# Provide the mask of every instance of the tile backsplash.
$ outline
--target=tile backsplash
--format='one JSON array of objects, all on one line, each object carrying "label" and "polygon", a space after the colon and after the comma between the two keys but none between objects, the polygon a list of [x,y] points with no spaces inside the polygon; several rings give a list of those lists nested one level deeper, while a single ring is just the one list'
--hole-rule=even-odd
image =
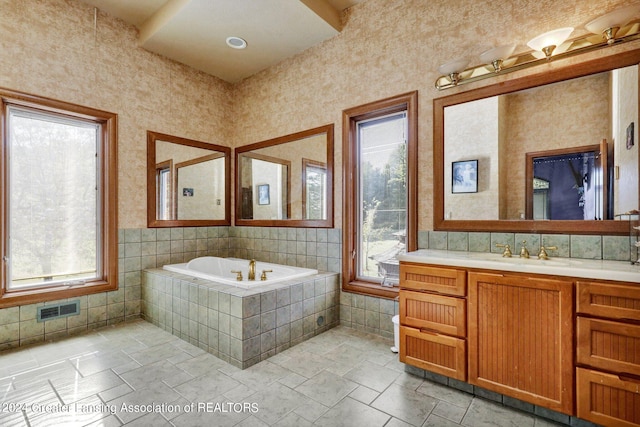
[{"label": "tile backsplash", "polygon": [[[208,255],[225,257],[252,258],[263,261],[340,273],[342,262],[342,238],[340,229],[320,229],[269,227],[188,227],[184,228],[140,229],[119,229],[119,287],[117,291],[95,294],[79,298],[81,310],[79,315],[45,322],[35,322],[36,307],[60,302],[64,300],[0,309],[0,350],[58,338],[70,334],[77,333],[139,317],[141,312],[141,279],[143,270],[168,264],[185,262],[195,257]],[[418,248],[481,252],[500,252],[495,243],[510,244],[514,252],[519,251],[522,240],[526,240],[529,251],[535,255],[541,241],[546,246],[558,246],[557,251],[549,251],[550,257],[567,257],[626,261],[630,260],[629,237],[623,236],[574,235],[420,231],[418,237]],[[398,312],[398,302],[385,299],[340,292],[340,324],[388,337],[393,337],[393,326],[389,318]]]}]

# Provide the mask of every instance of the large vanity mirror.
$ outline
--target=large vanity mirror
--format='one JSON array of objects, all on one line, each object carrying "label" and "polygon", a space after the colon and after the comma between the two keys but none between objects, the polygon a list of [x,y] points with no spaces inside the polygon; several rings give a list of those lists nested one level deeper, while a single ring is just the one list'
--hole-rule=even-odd
[{"label": "large vanity mirror", "polygon": [[160,133],[147,131],[147,197],[148,227],[207,226],[230,225],[230,148]]},{"label": "large vanity mirror", "polygon": [[332,124],[241,147],[235,149],[236,167],[236,225],[299,227],[333,227],[333,162],[334,126]]},{"label": "large vanity mirror", "polygon": [[640,207],[638,137],[638,68],[640,49],[603,58],[453,95],[434,100],[434,229],[453,231],[495,231],[565,233],[628,234],[628,224],[615,220],[618,215]]}]

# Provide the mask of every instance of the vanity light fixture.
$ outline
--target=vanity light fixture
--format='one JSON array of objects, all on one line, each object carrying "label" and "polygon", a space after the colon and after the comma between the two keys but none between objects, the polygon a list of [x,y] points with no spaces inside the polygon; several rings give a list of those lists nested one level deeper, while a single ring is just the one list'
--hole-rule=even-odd
[{"label": "vanity light fixture", "polygon": [[232,36],[226,38],[226,44],[230,47],[234,49],[245,49],[247,46],[247,42],[243,39],[239,37]]},{"label": "vanity light fixture", "polygon": [[585,26],[588,31],[594,34],[602,35],[608,44],[614,44],[616,35],[620,29],[637,17],[640,16],[640,3],[615,10],[595,19],[591,21]]},{"label": "vanity light fixture", "polygon": [[498,72],[502,70],[502,65],[504,60],[509,58],[513,53],[516,47],[516,44],[505,45],[496,47],[488,50],[484,52],[480,55],[480,59],[483,63],[492,65],[495,72]]},{"label": "vanity light fixture", "polygon": [[438,70],[440,73],[448,76],[452,84],[455,85],[460,81],[460,74],[465,70],[469,63],[469,59],[465,58],[461,58],[446,63],[440,66]]},{"label": "vanity light fixture", "polygon": [[[532,50],[513,55],[516,45],[510,44],[496,47],[483,52],[480,56],[481,64],[467,68],[469,63],[465,60],[452,61],[442,65],[438,69],[441,75],[434,84],[438,90],[442,90],[477,81],[498,75],[529,68],[549,61],[553,61],[596,50],[640,39],[640,2],[608,13],[589,22],[585,28],[590,32],[573,39],[567,40],[573,31],[572,27],[561,28],[540,35],[530,40],[527,44]],[[601,37],[594,37],[593,33]]]},{"label": "vanity light fixture", "polygon": [[543,52],[548,60],[556,48],[566,41],[575,28],[571,27],[566,27],[544,33],[530,40],[527,44],[531,49]]}]

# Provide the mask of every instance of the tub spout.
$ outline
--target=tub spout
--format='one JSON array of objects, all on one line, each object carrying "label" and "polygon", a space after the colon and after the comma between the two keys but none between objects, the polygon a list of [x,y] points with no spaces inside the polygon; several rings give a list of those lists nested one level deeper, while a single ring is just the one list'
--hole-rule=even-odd
[{"label": "tub spout", "polygon": [[255,280],[256,261],[253,259],[252,258],[249,262],[249,269],[248,276],[248,280]]}]

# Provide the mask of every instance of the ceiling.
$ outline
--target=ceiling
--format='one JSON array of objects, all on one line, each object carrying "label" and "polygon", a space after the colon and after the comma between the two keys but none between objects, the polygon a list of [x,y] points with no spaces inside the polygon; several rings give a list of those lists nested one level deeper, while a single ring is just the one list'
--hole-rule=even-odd
[{"label": "ceiling", "polygon": [[[138,42],[141,47],[233,83],[237,82],[338,34],[341,29],[341,11],[366,0],[134,0],[80,0],[137,27],[139,31]],[[241,50],[228,47],[225,40],[230,36],[239,37],[246,41],[247,47]]]}]

